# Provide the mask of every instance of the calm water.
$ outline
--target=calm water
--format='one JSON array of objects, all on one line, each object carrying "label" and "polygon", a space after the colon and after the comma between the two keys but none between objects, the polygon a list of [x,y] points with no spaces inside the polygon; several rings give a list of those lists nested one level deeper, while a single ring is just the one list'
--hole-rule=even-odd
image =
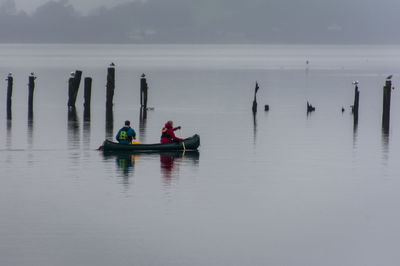
[{"label": "calm water", "polygon": [[[386,75],[394,74],[393,83],[396,88],[399,81],[400,47],[392,46],[154,46],[102,45],[0,45],[1,101],[0,123],[0,265],[350,265],[398,265],[400,261],[398,249],[400,238],[398,206],[400,202],[400,102],[397,88],[392,91],[392,118],[389,136],[381,133],[382,89]],[[179,153],[106,156],[96,150],[105,138],[113,136],[126,119],[130,119],[142,143],[158,142],[162,126],[169,118],[182,127],[184,137],[197,133],[202,137],[199,153]],[[84,76],[93,76],[91,122],[83,122],[83,87],[78,94],[77,121],[68,121],[67,106],[67,82],[70,71],[81,69]],[[114,126],[106,131],[105,108],[106,69],[110,62],[116,63],[116,87],[114,101]],[[139,121],[139,77],[146,72],[149,86],[149,105],[156,109],[148,112],[146,121]],[[33,122],[28,124],[27,113],[28,75],[32,70],[37,74]],[[6,78],[8,71],[14,74],[13,117],[11,123],[6,120]],[[354,126],[350,108],[354,97],[353,80],[360,80],[360,114],[358,126]],[[250,110],[256,79],[260,85],[258,113],[254,119]],[[306,100],[315,105],[318,110],[307,117]],[[263,104],[270,104],[270,112],[264,112]]]}]

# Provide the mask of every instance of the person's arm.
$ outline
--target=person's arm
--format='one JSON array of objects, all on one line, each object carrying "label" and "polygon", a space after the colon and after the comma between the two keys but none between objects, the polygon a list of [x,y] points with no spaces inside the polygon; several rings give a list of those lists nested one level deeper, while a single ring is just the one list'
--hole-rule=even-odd
[{"label": "person's arm", "polygon": [[133,133],[132,134],[133,139],[137,140],[136,139],[136,133],[134,129],[132,128]]},{"label": "person's arm", "polygon": [[171,139],[174,141],[182,141],[184,140],[180,138],[175,136],[174,132],[171,130]]},{"label": "person's arm", "polygon": [[178,126],[178,127],[173,128],[173,131],[175,131],[182,128],[180,127],[182,126]]}]

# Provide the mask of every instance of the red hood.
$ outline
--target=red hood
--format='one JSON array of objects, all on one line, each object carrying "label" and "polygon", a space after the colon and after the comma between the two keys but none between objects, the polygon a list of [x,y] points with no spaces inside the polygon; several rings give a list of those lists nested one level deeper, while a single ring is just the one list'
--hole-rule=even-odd
[{"label": "red hood", "polygon": [[167,122],[165,125],[166,128],[172,128],[172,125],[171,124]]}]

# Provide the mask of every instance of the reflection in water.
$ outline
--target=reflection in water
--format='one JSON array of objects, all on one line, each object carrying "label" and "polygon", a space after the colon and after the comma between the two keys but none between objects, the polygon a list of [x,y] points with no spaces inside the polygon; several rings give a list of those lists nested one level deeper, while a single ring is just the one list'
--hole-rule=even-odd
[{"label": "reflection in water", "polygon": [[129,183],[129,178],[133,173],[135,162],[135,160],[140,156],[137,154],[121,154],[116,157],[116,163],[118,168],[122,174],[123,180],[122,184],[127,188],[129,187],[130,181]]},{"label": "reflection in water", "polygon": [[6,145],[7,149],[10,149],[11,148],[12,132],[12,120],[8,120],[6,121],[7,123],[7,138]]},{"label": "reflection in water", "polygon": [[179,151],[174,152],[164,152],[160,153],[160,166],[163,179],[165,186],[170,186],[173,181],[179,176],[179,167],[182,163],[184,161],[188,160],[194,163],[194,165],[198,166],[199,158],[199,151],[185,151],[187,152]]},{"label": "reflection in water", "polygon": [[103,152],[103,157],[107,160],[115,158],[117,168],[124,178],[124,182],[123,183],[127,185],[129,184],[129,178],[133,173],[133,168],[135,164],[135,161],[139,158],[141,154],[137,153],[123,152]]},{"label": "reflection in water", "polygon": [[256,112],[253,112],[253,142],[254,146],[256,144],[256,140],[257,126]]},{"label": "reflection in water", "polygon": [[[146,161],[153,160],[155,163],[154,159],[159,153],[160,159],[160,168],[164,183],[169,186],[173,180],[175,180],[179,175],[179,170],[186,162],[190,162],[197,167],[199,162],[199,151],[173,151],[169,152],[148,152],[144,153],[132,152],[102,152],[105,160],[115,159],[118,172],[122,173],[123,181],[123,185],[129,185],[129,179],[134,173],[134,167],[141,161]],[[140,157],[142,160],[138,160]]]},{"label": "reflection in water", "polygon": [[113,159],[115,158],[115,160],[118,172],[121,174],[122,178],[122,183],[126,190],[127,188],[128,190],[130,183],[130,178],[133,174],[133,172],[136,160],[140,157],[140,154],[135,153],[123,152],[103,152],[103,155],[106,160]]},{"label": "reflection in water", "polygon": [[33,145],[33,113],[29,112],[28,115],[27,131],[28,135],[28,144],[31,149]]},{"label": "reflection in water", "polygon": [[382,157],[386,163],[389,157],[389,132],[386,128],[382,128]]},{"label": "reflection in water", "polygon": [[353,148],[356,148],[358,133],[358,115],[354,114],[353,121]]},{"label": "reflection in water", "polygon": [[75,107],[69,107],[68,112],[68,139],[69,147],[72,148],[79,148],[80,139],[79,128],[79,121]]},{"label": "reflection in water", "polygon": [[141,107],[140,110],[139,128],[139,140],[143,143],[147,142],[146,141],[145,137],[146,133],[146,129],[147,115],[147,110],[143,107]]},{"label": "reflection in water", "polygon": [[88,150],[90,146],[90,137],[91,131],[90,133],[91,128],[91,124],[90,121],[84,121],[83,126],[83,144],[85,148],[85,150]]},{"label": "reflection in water", "polygon": [[91,119],[91,114],[90,107],[85,106],[84,108],[84,112],[83,116],[84,118],[84,122],[89,122]]},{"label": "reflection in water", "polygon": [[113,139],[114,128],[113,119],[113,109],[111,108],[106,108],[106,139]]}]

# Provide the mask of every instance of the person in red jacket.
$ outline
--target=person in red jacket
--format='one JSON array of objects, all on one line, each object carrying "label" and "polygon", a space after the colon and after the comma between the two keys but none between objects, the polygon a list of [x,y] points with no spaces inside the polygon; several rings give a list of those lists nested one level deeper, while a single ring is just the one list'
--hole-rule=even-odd
[{"label": "person in red jacket", "polygon": [[174,131],[181,128],[180,126],[173,128],[173,120],[172,122],[171,120],[167,122],[162,130],[161,140],[161,144],[166,144],[170,143],[183,141],[184,140],[175,136]]}]

